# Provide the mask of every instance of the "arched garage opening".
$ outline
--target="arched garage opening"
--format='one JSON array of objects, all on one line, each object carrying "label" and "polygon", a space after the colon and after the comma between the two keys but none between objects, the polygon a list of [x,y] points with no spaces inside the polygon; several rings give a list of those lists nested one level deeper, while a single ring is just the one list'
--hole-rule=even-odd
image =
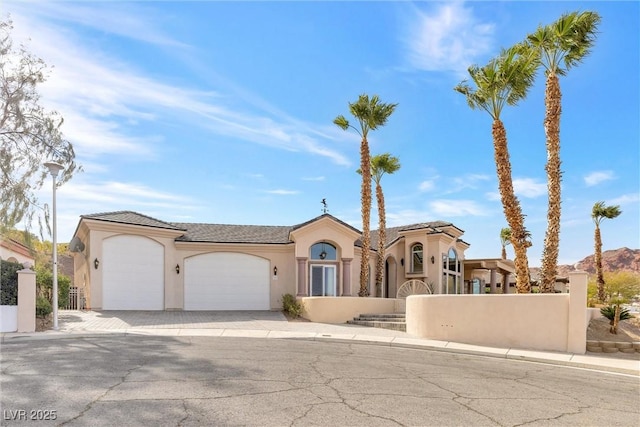
[{"label": "arched garage opening", "polygon": [[270,263],[267,259],[247,254],[228,252],[217,252],[193,256],[184,260],[184,310],[270,310],[270,277],[269,273]]},{"label": "arched garage opening", "polygon": [[146,237],[130,235],[119,235],[103,240],[103,259],[100,265],[103,271],[102,282],[103,300],[102,309],[107,310],[164,310],[164,248],[162,244]]}]

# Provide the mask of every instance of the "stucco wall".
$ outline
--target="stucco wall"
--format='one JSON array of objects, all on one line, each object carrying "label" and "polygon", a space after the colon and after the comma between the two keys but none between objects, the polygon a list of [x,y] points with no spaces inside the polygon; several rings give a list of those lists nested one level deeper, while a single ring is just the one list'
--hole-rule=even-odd
[{"label": "stucco wall", "polygon": [[587,325],[586,302],[586,293],[587,275],[583,272],[570,273],[571,287],[571,294],[521,294],[495,295],[415,295],[407,297],[406,304],[407,332],[412,335],[423,338],[505,348],[515,348],[570,352],[583,354],[586,350],[586,329]]},{"label": "stucco wall", "polygon": [[411,296],[407,297],[407,332],[415,336],[438,340],[511,348],[532,348],[562,351],[566,349],[566,327],[560,326],[568,323],[569,295],[544,294],[530,295],[512,295],[463,295],[449,296],[445,295]]},{"label": "stucco wall", "polygon": [[303,317],[314,322],[323,323],[344,323],[362,314],[378,314],[400,312],[402,311],[402,301],[392,299],[353,297],[303,297],[298,300],[302,302],[304,308]]}]

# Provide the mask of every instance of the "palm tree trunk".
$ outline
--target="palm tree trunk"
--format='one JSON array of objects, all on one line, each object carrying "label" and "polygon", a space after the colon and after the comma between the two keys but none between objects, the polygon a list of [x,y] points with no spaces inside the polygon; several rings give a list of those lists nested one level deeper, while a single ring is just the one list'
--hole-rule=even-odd
[{"label": "palm tree trunk", "polygon": [[597,279],[597,298],[600,303],[604,303],[606,298],[604,287],[605,282],[604,281],[602,263],[602,246],[601,235],[598,223],[596,223],[595,231],[594,236],[594,259],[596,271]]},{"label": "palm tree trunk", "polygon": [[616,304],[614,314],[614,318],[611,323],[610,333],[615,334],[617,334],[617,331],[620,318],[620,312],[621,312],[620,308],[620,304]]},{"label": "palm tree trunk", "polygon": [[379,224],[378,249],[375,275],[375,281],[376,297],[382,297],[382,287],[384,267],[386,232],[386,225],[385,212],[384,197],[381,185],[378,183],[376,186],[376,194],[378,210]]},{"label": "palm tree trunk", "polygon": [[362,213],[362,247],[360,277],[360,284],[359,297],[365,297],[369,295],[369,269],[370,247],[370,221],[371,199],[371,174],[370,153],[367,139],[363,137],[361,143],[361,147],[360,151],[361,157],[362,184],[361,191]]},{"label": "palm tree trunk", "polygon": [[544,124],[546,136],[547,162],[546,166],[548,194],[547,228],[545,238],[541,265],[540,292],[546,293],[554,291],[557,269],[559,246],[561,208],[560,131],[561,101],[561,94],[558,76],[550,72],[547,78],[545,101],[546,111]]},{"label": "palm tree trunk", "polygon": [[507,255],[506,248],[503,244],[502,248],[501,257],[502,260],[506,260],[507,259]]},{"label": "palm tree trunk", "polygon": [[530,293],[530,285],[527,252],[528,243],[527,234],[524,225],[524,220],[520,203],[514,192],[509,154],[507,144],[507,140],[506,131],[502,122],[498,119],[493,121],[492,131],[494,146],[494,155],[496,166],[499,185],[499,189],[505,217],[511,229],[511,242],[514,248],[515,258],[516,288],[518,293]]}]

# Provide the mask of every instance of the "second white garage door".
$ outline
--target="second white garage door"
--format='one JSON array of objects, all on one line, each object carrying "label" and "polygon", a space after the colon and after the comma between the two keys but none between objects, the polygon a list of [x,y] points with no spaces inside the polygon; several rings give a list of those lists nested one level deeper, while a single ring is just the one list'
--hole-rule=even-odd
[{"label": "second white garage door", "polygon": [[269,261],[263,258],[241,253],[219,252],[199,255],[185,259],[184,265],[185,295],[184,310],[270,310],[270,292]]}]

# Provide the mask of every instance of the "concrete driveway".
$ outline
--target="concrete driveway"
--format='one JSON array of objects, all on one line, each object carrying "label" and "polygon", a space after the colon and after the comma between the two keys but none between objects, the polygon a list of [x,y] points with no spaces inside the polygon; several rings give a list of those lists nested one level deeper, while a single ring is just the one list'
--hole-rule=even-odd
[{"label": "concrete driveway", "polygon": [[208,331],[207,335],[215,335],[215,331],[235,330],[256,331],[273,331],[307,333],[319,333],[345,335],[353,335],[362,334],[370,336],[387,337],[412,337],[404,332],[355,325],[341,324],[328,324],[309,322],[302,319],[298,321],[288,321],[280,311],[59,311],[59,326],[61,332],[123,332],[140,331],[165,335],[172,331],[192,332],[195,330]]}]

